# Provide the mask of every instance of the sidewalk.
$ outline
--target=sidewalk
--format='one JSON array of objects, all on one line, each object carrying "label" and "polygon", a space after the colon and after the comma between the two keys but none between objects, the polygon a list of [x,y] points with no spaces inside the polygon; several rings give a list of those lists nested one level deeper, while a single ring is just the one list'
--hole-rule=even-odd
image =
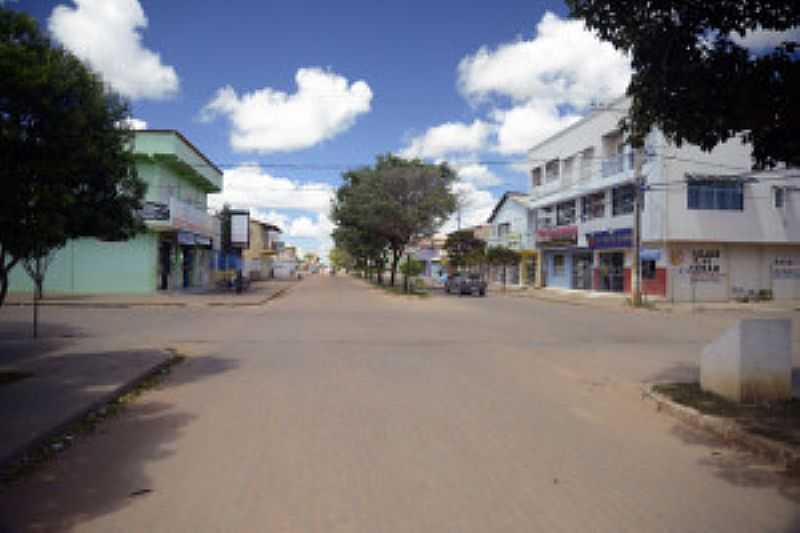
[{"label": "sidewalk", "polygon": [[[174,306],[178,307],[199,306],[246,306],[261,305],[282,294],[295,285],[297,281],[268,280],[252,282],[247,290],[239,294],[233,291],[188,291],[156,292],[149,294],[106,294],[90,295],[46,293],[39,304],[53,306],[119,307],[142,306]],[[10,293],[3,305],[32,305],[32,293]]]},{"label": "sidewalk", "polygon": [[93,340],[80,340],[52,337],[35,340],[28,339],[27,324],[6,324],[0,343],[0,376],[8,376],[10,372],[19,373],[23,378],[10,383],[0,383],[0,467],[46,441],[93,410],[112,400],[167,364],[172,357],[171,353],[156,348],[145,348],[113,351]]},{"label": "sidewalk", "polygon": [[[598,307],[605,308],[625,308],[632,309],[628,304],[628,294],[554,288],[549,287],[540,289],[530,288],[507,287],[505,294],[511,297],[530,298],[557,303]],[[645,300],[647,309],[657,311],[683,313],[711,311],[757,312],[773,312],[777,313],[796,312],[800,311],[800,300],[777,300],[754,303],[720,302],[672,303],[660,297],[647,296]],[[490,289],[493,294],[503,294],[502,288],[493,285]]]}]

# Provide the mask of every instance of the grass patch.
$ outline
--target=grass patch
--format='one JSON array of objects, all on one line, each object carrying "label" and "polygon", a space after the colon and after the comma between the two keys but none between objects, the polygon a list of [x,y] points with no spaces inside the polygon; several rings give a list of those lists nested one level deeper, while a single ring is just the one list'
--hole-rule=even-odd
[{"label": "grass patch", "polygon": [[29,372],[18,371],[12,370],[0,370],[0,386],[7,385],[29,378],[33,376],[33,374]]},{"label": "grass patch", "polygon": [[394,287],[390,285],[382,285],[375,282],[370,282],[370,285],[376,288],[381,289],[390,294],[423,298],[426,298],[430,296],[430,292],[426,289],[422,289],[411,286],[409,288],[409,292],[405,292],[402,283]]},{"label": "grass patch", "polygon": [[652,389],[679,404],[693,408],[704,414],[733,419],[749,432],[778,440],[791,445],[800,446],[800,400],[794,399],[783,401],[748,404],[739,404],[702,390],[698,383],[672,383],[655,385]]},{"label": "grass patch", "polygon": [[167,349],[171,356],[167,363],[160,370],[149,375],[137,384],[134,388],[92,411],[57,435],[50,438],[41,445],[30,451],[20,458],[0,468],[0,494],[9,485],[34,473],[40,466],[53,459],[60,453],[71,447],[78,438],[94,433],[101,423],[119,415],[124,411],[126,407],[147,391],[157,387],[170,373],[173,367],[185,361],[186,356],[179,354],[175,349]]}]

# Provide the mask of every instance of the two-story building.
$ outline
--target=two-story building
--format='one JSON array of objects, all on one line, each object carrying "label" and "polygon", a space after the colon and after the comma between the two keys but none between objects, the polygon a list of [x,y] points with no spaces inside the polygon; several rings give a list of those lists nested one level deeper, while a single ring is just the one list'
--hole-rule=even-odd
[{"label": "two-story building", "polygon": [[[88,238],[71,240],[57,252],[48,270],[45,282],[45,291],[61,293],[146,293],[156,291],[208,286],[216,249],[219,245],[220,221],[207,213],[207,194],[222,191],[223,172],[180,133],[174,130],[141,130],[134,133],[133,147],[138,175],[148,186],[141,215],[147,227],[146,231],[127,241],[111,242]],[[23,269],[17,268],[12,272],[10,291],[30,291],[32,285]]]},{"label": "two-story building", "polygon": [[277,243],[282,232],[280,228],[272,224],[252,219],[249,220],[250,229],[249,246],[244,252],[245,273],[252,280],[271,279],[274,275],[274,263],[278,254]]},{"label": "two-story building", "polygon": [[[656,129],[647,136],[642,168],[643,187],[641,272],[643,292],[676,301],[720,301],[756,294],[778,298],[797,298],[800,293],[800,193],[792,177],[792,169],[770,172],[752,172],[751,148],[736,137],[708,152],[691,145],[675,146]],[[634,154],[619,128],[619,121],[626,113],[631,101],[621,97],[529,150],[531,169],[528,207],[534,214],[534,240],[542,258],[541,285],[618,292],[630,291],[633,239],[635,183]]]},{"label": "two-story building", "polygon": [[[504,194],[495,206],[487,222],[489,233],[486,240],[489,247],[502,246],[519,252],[521,257],[521,264],[505,268],[506,282],[512,285],[534,285],[538,262],[538,252],[535,247],[533,211],[529,208],[526,193],[510,191]],[[490,275],[491,281],[502,282],[503,269],[490,269]]]}]

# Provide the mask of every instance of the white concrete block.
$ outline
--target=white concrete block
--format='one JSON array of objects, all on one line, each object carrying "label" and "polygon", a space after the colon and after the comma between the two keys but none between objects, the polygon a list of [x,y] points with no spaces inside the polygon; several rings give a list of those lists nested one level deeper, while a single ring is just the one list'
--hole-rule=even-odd
[{"label": "white concrete block", "polygon": [[780,319],[749,319],[741,321],[704,349],[701,361],[701,388],[737,402],[747,402],[782,400],[791,398],[792,391],[791,380],[792,360],[791,321]]}]

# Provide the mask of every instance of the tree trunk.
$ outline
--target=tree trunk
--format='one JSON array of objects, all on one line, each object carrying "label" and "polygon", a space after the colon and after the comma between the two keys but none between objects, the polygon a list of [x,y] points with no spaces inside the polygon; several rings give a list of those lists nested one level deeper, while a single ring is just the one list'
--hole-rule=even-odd
[{"label": "tree trunk", "polygon": [[18,259],[13,259],[6,265],[6,253],[0,248],[0,306],[2,306],[7,295],[9,282],[8,278],[11,271],[18,261]]},{"label": "tree trunk", "polygon": [[406,273],[404,276],[404,291],[405,293],[409,293],[409,283],[410,261],[410,253],[407,257],[406,268],[407,268]]},{"label": "tree trunk", "polygon": [[506,289],[506,277],[507,269],[506,265],[504,265],[502,266],[503,270],[503,290],[505,293]]},{"label": "tree trunk", "polygon": [[397,268],[398,268],[399,258],[400,255],[398,249],[392,247],[392,255],[391,278],[391,287],[395,287],[395,283]]},{"label": "tree trunk", "polygon": [[8,273],[4,267],[0,267],[0,306],[2,306],[4,301],[7,294],[8,286]]}]

